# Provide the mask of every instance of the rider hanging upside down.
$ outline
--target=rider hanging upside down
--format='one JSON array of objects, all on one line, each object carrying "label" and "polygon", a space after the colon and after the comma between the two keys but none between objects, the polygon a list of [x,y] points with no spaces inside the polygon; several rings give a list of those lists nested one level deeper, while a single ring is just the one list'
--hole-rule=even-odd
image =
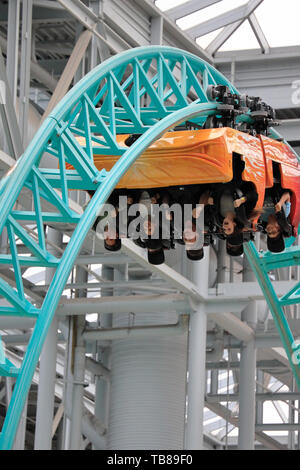
[{"label": "rider hanging upside down", "polygon": [[283,189],[278,185],[276,185],[266,191],[266,195],[264,203],[264,209],[259,221],[262,228],[263,232],[267,234],[267,244],[268,250],[274,253],[279,253],[285,250],[284,238],[290,238],[293,234],[293,228],[290,222],[291,202],[291,195],[289,191]]},{"label": "rider hanging upside down", "polygon": [[251,183],[244,182],[239,189],[232,183],[225,184],[215,190],[212,195],[214,206],[216,225],[220,227],[226,238],[238,237],[242,240],[243,231],[252,227],[252,222],[258,213],[254,210],[257,204],[258,196]]},{"label": "rider hanging upside down", "polygon": [[[177,188],[164,188],[141,190],[117,190],[113,192],[108,201],[113,207],[109,214],[97,218],[94,229],[100,220],[103,226],[104,244],[105,248],[110,251],[118,251],[121,247],[121,238],[126,237],[133,238],[128,231],[129,224],[134,218],[127,213],[134,203],[138,203],[139,207],[143,206],[146,213],[143,223],[143,236],[134,241],[147,250],[148,259],[151,264],[160,264],[164,262],[164,250],[174,248],[174,240],[185,245],[187,257],[192,260],[201,260],[204,255],[203,246],[211,243],[213,234],[226,240],[227,254],[231,256],[239,256],[243,254],[243,243],[253,239],[253,233],[256,229],[252,223],[260,216],[258,228],[267,234],[267,244],[269,251],[279,253],[285,249],[284,238],[292,236],[293,230],[289,216],[291,209],[291,193],[277,185],[267,190],[264,204],[263,211],[256,211],[258,195],[251,182],[240,182],[232,181],[231,183],[211,185],[196,185]],[[172,208],[175,202],[181,207],[180,228],[177,227]],[[204,205],[204,233],[196,232],[203,229],[198,227],[197,220],[200,216]],[[187,204],[191,209],[190,219],[185,217],[185,210]],[[169,225],[169,235],[165,235],[164,227]],[[153,209],[155,204],[159,207],[158,216]],[[120,196],[125,197],[125,204],[120,204]],[[201,235],[203,241],[199,246]],[[120,222],[126,219],[126,224]]]}]

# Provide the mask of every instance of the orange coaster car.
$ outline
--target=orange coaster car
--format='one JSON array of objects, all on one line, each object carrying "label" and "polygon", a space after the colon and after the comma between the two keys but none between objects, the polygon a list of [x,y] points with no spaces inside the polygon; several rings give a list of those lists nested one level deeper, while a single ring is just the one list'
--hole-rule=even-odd
[{"label": "orange coaster car", "polygon": [[[263,136],[256,137],[230,128],[168,132],[148,148],[137,160],[119,182],[117,188],[137,189],[215,183],[226,183],[231,181],[233,177],[233,154],[238,155],[245,161],[245,166],[242,176],[243,180],[253,183],[259,196],[257,204],[257,209],[263,206],[266,188],[272,187],[274,183],[274,163],[280,171],[281,185],[292,192],[292,204],[291,219],[296,233],[300,220],[300,165],[297,158],[287,145]],[[94,162],[97,168],[110,170],[118,159],[118,156],[101,155],[101,145],[95,145],[94,150]],[[126,147],[125,142],[129,135],[119,135],[117,139],[120,146]],[[78,142],[85,147],[85,139],[79,137]],[[99,153],[95,148],[99,146]]]}]

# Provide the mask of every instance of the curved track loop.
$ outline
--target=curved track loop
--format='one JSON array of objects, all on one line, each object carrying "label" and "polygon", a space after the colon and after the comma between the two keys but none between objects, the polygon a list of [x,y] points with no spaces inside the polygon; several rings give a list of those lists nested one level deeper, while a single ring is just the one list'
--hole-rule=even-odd
[{"label": "curved track loop", "polygon": [[[206,94],[207,85],[223,84],[228,86],[232,92],[238,93],[225,77],[204,61],[184,51],[166,47],[148,47],[133,49],[108,60],[94,69],[69,92],[44,122],[25,152],[0,184],[0,234],[6,229],[10,247],[9,254],[0,254],[0,263],[10,274],[10,282],[0,277],[0,295],[3,301],[0,307],[0,315],[31,317],[36,319],[33,331],[21,368],[17,370],[8,360],[0,368],[1,375],[16,376],[17,380],[0,437],[0,449],[11,449],[27,395],[43,344],[68,277],[85,238],[101,208],[122,176],[147,147],[169,129],[185,121],[192,121],[201,125],[209,115],[215,114],[216,103],[210,103]],[[35,302],[24,286],[23,270],[31,267],[55,268],[55,273],[46,295],[42,303]],[[70,224],[74,229],[66,249],[60,258],[53,255],[45,237],[44,228],[46,224]],[[82,215],[74,211],[69,204],[68,193],[70,189],[96,190],[94,196]],[[120,155],[119,160],[109,172],[97,170],[93,163],[93,149],[94,145],[101,145],[101,154]],[[119,146],[116,137],[119,133],[133,133],[142,135],[129,149]],[[31,256],[23,256],[19,252],[18,238]],[[70,163],[75,170],[66,170],[66,163]],[[31,207],[23,203],[29,198],[32,202]],[[78,137],[83,138],[84,146],[78,144]],[[54,161],[49,168],[49,155]],[[48,158],[45,167],[45,154]],[[260,265],[257,274],[262,271]]]},{"label": "curved track loop", "polygon": [[262,253],[258,253],[253,242],[244,246],[244,250],[248,258],[252,268],[256,276],[258,282],[263,292],[281,339],[283,346],[285,350],[299,390],[300,390],[299,344],[294,338],[285,314],[284,307],[300,303],[300,282],[296,281],[294,287],[279,299],[276,293],[269,276],[269,272],[278,269],[285,267],[296,266],[300,265],[300,250],[299,246],[291,247],[287,248],[283,253],[278,254]]},{"label": "curved track loop", "polygon": [[[148,47],[134,49],[108,60],[93,70],[70,91],[44,122],[20,160],[1,182],[0,191],[0,234],[6,227],[10,246],[10,254],[0,254],[0,263],[14,272],[14,282],[9,283],[0,278],[0,294],[5,300],[7,305],[0,307],[0,314],[36,318],[35,326],[21,367],[18,371],[9,362],[2,369],[3,375],[18,376],[1,434],[0,449],[11,449],[24,404],[41,350],[61,295],[82,244],[99,211],[122,176],[143,151],[169,129],[183,121],[192,120],[201,124],[210,115],[215,113],[216,104],[208,102],[205,90],[209,84],[224,83],[234,90],[223,76],[199,58],[175,49],[164,47]],[[31,267],[56,268],[55,273],[42,305],[35,304],[25,291],[22,269]],[[75,228],[66,249],[61,258],[56,257],[50,252],[44,232],[44,224],[72,224]],[[95,194],[83,214],[74,213],[69,204],[68,193],[70,189],[94,189]],[[121,157],[110,172],[97,170],[93,163],[93,149],[94,145],[101,145],[101,154],[117,155]],[[134,133],[142,135],[129,150],[119,146],[116,137],[118,133]],[[28,210],[15,210],[17,199],[21,205],[26,195],[32,199],[33,207]],[[26,257],[19,254],[17,239],[21,240],[31,255]],[[44,164],[45,155],[57,161],[48,168]],[[84,147],[78,144],[77,137],[84,138]],[[65,163],[70,163],[75,170],[66,170]]]}]

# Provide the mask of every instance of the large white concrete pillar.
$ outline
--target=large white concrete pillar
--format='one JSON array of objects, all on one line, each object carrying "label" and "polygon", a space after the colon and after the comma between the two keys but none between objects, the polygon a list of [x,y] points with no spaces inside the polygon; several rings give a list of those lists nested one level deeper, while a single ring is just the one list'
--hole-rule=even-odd
[{"label": "large white concrete pillar", "polygon": [[[110,410],[108,432],[108,449],[160,449],[179,450],[184,448],[184,425],[186,384],[187,333],[176,336],[171,336],[147,337],[135,339],[116,340],[112,342]],[[178,320],[177,314],[172,313],[152,314],[139,314],[139,307],[137,303],[136,312],[126,315],[114,315],[113,327],[127,326],[175,324]]]}]

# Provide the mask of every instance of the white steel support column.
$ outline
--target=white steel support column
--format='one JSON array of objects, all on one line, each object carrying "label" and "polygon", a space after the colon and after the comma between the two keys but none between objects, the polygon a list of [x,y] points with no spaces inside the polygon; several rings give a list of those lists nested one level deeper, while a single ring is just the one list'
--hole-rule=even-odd
[{"label": "white steel support column", "polygon": [[7,56],[7,66],[6,64],[8,81],[11,91],[12,99],[14,107],[16,104],[17,89],[18,67],[18,56],[19,34],[20,5],[20,0],[10,0],[8,7],[8,26],[7,47],[8,51]]},{"label": "white steel support column", "polygon": [[[100,41],[99,37],[94,34],[93,35],[91,42],[90,65],[90,69],[94,68],[99,63],[102,62],[110,57],[110,50],[107,44],[101,41]],[[106,32],[105,25],[103,19],[103,0],[89,0],[89,6],[95,15],[97,15],[98,19],[96,30],[102,37],[106,39]],[[99,56],[100,62],[98,61],[98,54]]]},{"label": "white steel support column", "polygon": [[[264,393],[265,389],[264,388],[264,382],[265,376],[264,371],[260,370],[257,370],[257,380],[256,393]],[[263,401],[257,400],[256,405],[256,424],[263,424]]]},{"label": "white steel support column", "polygon": [[[295,414],[296,409],[295,404],[296,404],[295,400],[290,400],[289,402],[288,417],[288,421],[290,425],[295,424],[296,420],[295,422],[296,412]],[[288,449],[291,450],[295,450],[296,439],[296,435],[295,430],[290,430],[288,433]],[[292,386],[290,390],[292,392],[297,392],[295,381],[294,377],[292,381]]]},{"label": "white steel support column", "polygon": [[22,25],[21,50],[20,73],[20,98],[19,119],[19,123],[22,139],[23,146],[26,146],[28,133],[28,116],[29,102],[30,80],[31,47],[32,33],[32,6],[33,0],[23,0],[22,5]]},{"label": "white steel support column", "polygon": [[[51,450],[52,444],[52,431],[55,389],[56,367],[57,343],[57,337],[58,319],[54,317],[42,350],[40,361],[40,367],[36,418],[35,439],[34,448],[37,450]],[[47,238],[57,246],[61,246],[62,242],[62,234],[48,226],[48,234]],[[45,283],[49,284],[55,272],[54,268],[47,268],[45,276]],[[59,255],[53,246],[49,246],[49,251],[54,255]]]},{"label": "white steel support column", "polygon": [[[85,354],[86,350],[84,341],[82,335],[83,330],[85,326],[85,315],[74,317],[75,326],[73,325],[75,329],[74,334],[75,345],[74,350],[74,364],[72,397],[71,421],[70,444],[70,450],[82,450],[82,431],[83,405],[84,390],[85,368]],[[81,283],[87,282],[88,276],[86,270],[78,266],[76,267],[76,282]],[[77,293],[77,297],[86,297],[86,291],[82,290]]]},{"label": "white steel support column", "polygon": [[[16,160],[21,155],[23,151],[20,132],[19,129],[15,110],[11,96],[6,72],[6,68],[4,63],[4,59],[2,55],[1,44],[0,47],[0,78],[1,82],[0,97],[0,115],[4,132],[4,144],[3,148]],[[0,37],[0,43],[1,41],[1,35]]]},{"label": "white steel support column", "polygon": [[239,427],[238,448],[241,450],[254,450],[255,422],[255,381],[256,359],[255,341],[251,341],[245,345],[241,349],[240,365],[239,412]]},{"label": "white steel support column", "polygon": [[[106,377],[101,376],[97,376],[96,381],[95,406],[95,415],[106,427],[108,423],[109,394],[109,382]],[[106,347],[107,348],[101,348],[99,345],[97,353],[97,358],[104,366],[109,368],[110,366],[109,362],[110,358],[110,349]],[[98,325],[105,328],[111,328],[112,324],[112,314],[101,314],[101,320]],[[102,277],[108,281],[112,281],[114,277],[114,273],[113,268],[103,266],[102,271]],[[101,293],[101,297],[106,296],[111,296],[112,292],[105,291],[104,293]]]},{"label": "white steel support column", "polygon": [[226,244],[224,240],[218,240],[218,245],[217,266],[217,282],[218,284],[227,282],[226,281]]},{"label": "white steel support column", "polygon": [[14,384],[15,379],[11,377],[5,377],[6,396],[6,409],[8,408],[10,400],[11,400],[12,392],[13,382]]},{"label": "white steel support column", "polygon": [[77,335],[78,341],[74,353],[74,374],[72,396],[71,424],[70,441],[70,450],[81,450],[82,444],[82,427],[83,407],[84,385],[85,361],[85,347],[79,340],[79,336],[81,336],[84,325],[84,317],[73,318],[77,324]]},{"label": "white steel support column", "polygon": [[[254,338],[247,343],[241,346],[240,367],[239,394],[239,425],[238,448],[242,450],[254,450],[255,442],[255,414],[256,408],[255,404],[256,382],[256,351],[255,340]],[[255,329],[257,321],[257,303],[252,300],[242,313],[242,318],[251,328]],[[244,282],[255,281],[255,277],[253,272],[246,257],[244,255],[244,259],[243,270],[244,268],[243,278]]]},{"label": "white steel support column", "polygon": [[72,397],[72,362],[73,340],[72,342],[73,334],[73,317],[67,317],[67,330],[66,345],[64,361],[64,384],[63,401],[64,411],[62,431],[62,450],[68,450],[70,443],[70,432],[71,428],[70,413],[67,413],[67,410],[71,409]]},{"label": "white steel support column", "polygon": [[28,398],[27,396],[25,403],[21,418],[19,424],[14,443],[13,448],[13,450],[25,450],[25,446],[26,428],[27,416],[28,402]]},{"label": "white steel support column", "polygon": [[[224,240],[219,239],[218,242],[217,266],[217,284],[226,283],[226,244]],[[218,392],[219,370],[211,370],[210,375],[211,380],[210,389],[210,393],[217,394]]]},{"label": "white steel support column", "polygon": [[51,450],[52,446],[52,427],[54,415],[54,392],[55,388],[56,366],[57,342],[57,319],[54,318],[45,341],[41,355],[40,364],[40,370],[38,392],[37,409],[35,435],[35,441],[34,446],[35,450]]},{"label": "white steel support column", "polygon": [[[188,366],[187,407],[187,419],[185,435],[185,448],[191,450],[199,450],[203,449],[203,413],[205,397],[206,375],[206,340],[207,318],[204,304],[201,303],[196,306],[196,311],[190,315]],[[209,248],[204,248],[205,254],[203,261],[191,262],[191,279],[204,296],[208,288],[209,266]]]},{"label": "white steel support column", "polygon": [[153,45],[157,44],[158,45],[162,45],[163,43],[163,21],[164,21],[162,16],[153,16],[151,19],[151,32],[150,43]]},{"label": "white steel support column", "polygon": [[[26,399],[26,400],[20,421],[18,427],[17,433],[14,441],[13,450],[24,450],[25,444],[26,427],[27,411],[27,407],[28,399]],[[15,378],[9,377],[5,377],[5,385],[6,405],[6,409],[9,405],[9,403],[11,399],[12,394],[13,386],[15,382]]]}]

